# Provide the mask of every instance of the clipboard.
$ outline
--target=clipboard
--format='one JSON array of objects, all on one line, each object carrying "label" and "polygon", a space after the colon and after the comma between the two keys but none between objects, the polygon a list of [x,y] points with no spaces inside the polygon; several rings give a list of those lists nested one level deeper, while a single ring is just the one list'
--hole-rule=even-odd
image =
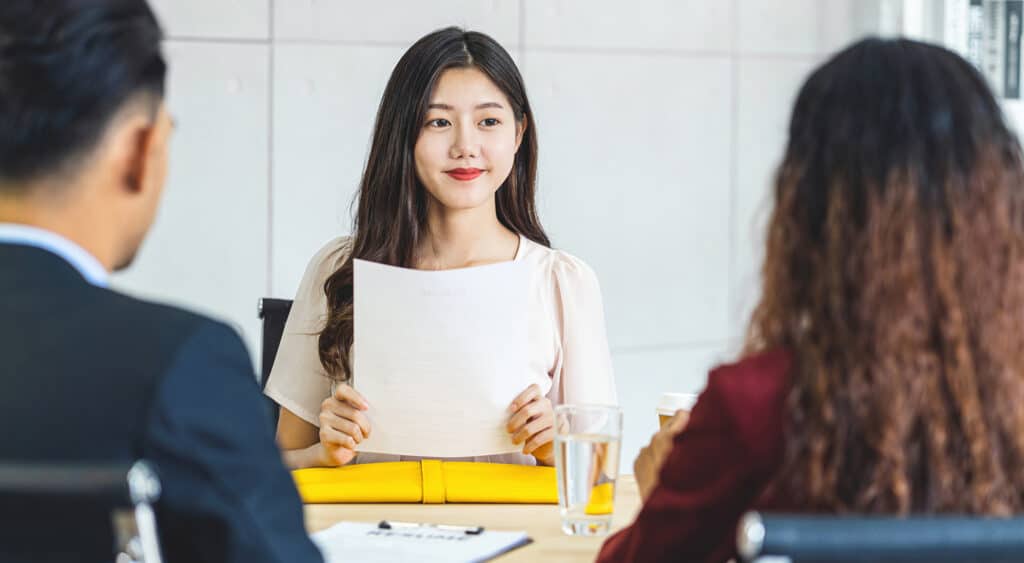
[{"label": "clipboard", "polygon": [[408,560],[418,563],[440,563],[457,562],[472,563],[486,561],[533,542],[525,531],[498,531],[486,530],[481,527],[468,527],[383,521],[378,523],[354,522],[341,522],[329,528],[311,535],[314,542],[320,549],[326,563],[338,563],[356,561],[372,563]]}]

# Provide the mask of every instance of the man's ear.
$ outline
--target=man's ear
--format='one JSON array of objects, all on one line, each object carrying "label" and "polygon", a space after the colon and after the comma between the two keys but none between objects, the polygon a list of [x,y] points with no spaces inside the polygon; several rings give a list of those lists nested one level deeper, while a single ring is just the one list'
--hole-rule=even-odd
[{"label": "man's ear", "polygon": [[118,189],[137,194],[143,190],[150,159],[149,155],[155,141],[156,133],[156,124],[141,112],[133,112],[132,114],[124,116],[114,124],[107,142],[111,144],[108,160],[109,165],[117,168],[113,172],[114,176],[119,178]]},{"label": "man's ear", "polygon": [[112,123],[105,142],[109,144],[105,150],[112,175],[120,189],[136,195],[151,187],[149,184],[162,181],[166,165],[166,150],[173,124],[162,103],[155,110],[147,104],[140,103],[128,109]]}]

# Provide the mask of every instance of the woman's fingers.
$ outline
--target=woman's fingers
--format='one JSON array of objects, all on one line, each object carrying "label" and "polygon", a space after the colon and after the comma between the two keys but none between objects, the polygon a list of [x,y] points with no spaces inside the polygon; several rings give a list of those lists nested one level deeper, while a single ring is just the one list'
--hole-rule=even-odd
[{"label": "woman's fingers", "polygon": [[333,397],[339,401],[345,402],[360,410],[369,410],[369,405],[365,398],[352,387],[346,384],[338,384],[335,389]]},{"label": "woman's fingers", "polygon": [[347,403],[340,401],[333,397],[330,397],[323,402],[321,406],[321,415],[324,413],[331,413],[338,417],[349,420],[358,425],[362,432],[363,436],[369,437],[371,433],[371,424],[369,419],[364,412],[353,407]]},{"label": "woman's fingers", "polygon": [[549,400],[545,398],[535,400],[520,407],[511,417],[507,425],[507,429],[510,433],[514,433],[518,431],[529,421],[534,418],[551,412],[553,417],[553,413]]},{"label": "woman's fingers", "polygon": [[674,415],[666,426],[676,435],[684,429],[688,421],[690,413],[689,411],[680,409]]},{"label": "woman's fingers", "polygon": [[533,435],[526,443],[523,449],[523,453],[528,455],[534,453],[539,448],[553,441],[554,435],[553,428],[549,427]]},{"label": "woman's fingers", "polygon": [[338,384],[331,396],[322,402],[319,416],[320,428],[319,433],[322,463],[343,465],[351,461],[356,455],[355,448],[370,435],[370,422],[364,411],[369,410],[369,404],[362,395],[346,384]]},{"label": "woman's fingers", "polygon": [[515,413],[521,409],[525,405],[532,402],[541,397],[540,387],[536,384],[531,384],[513,400],[508,408],[508,413]]},{"label": "woman's fingers", "polygon": [[357,444],[352,436],[330,426],[323,426],[320,430],[320,440],[327,448],[332,449],[342,448],[347,449],[354,450]]},{"label": "woman's fingers", "polygon": [[354,450],[342,447],[332,447],[322,442],[320,442],[314,446],[318,448],[318,465],[326,467],[331,467],[345,465],[352,461],[357,453]]},{"label": "woman's fingers", "polygon": [[513,443],[518,444],[524,442],[545,430],[551,430],[553,437],[553,419],[549,417],[538,417],[537,419],[530,421],[517,431],[512,438]]},{"label": "woman's fingers", "polygon": [[365,438],[365,434],[360,426],[351,420],[339,416],[330,412],[322,412],[320,416],[321,428],[325,427],[329,427],[341,432],[353,438],[356,444],[361,443]]}]

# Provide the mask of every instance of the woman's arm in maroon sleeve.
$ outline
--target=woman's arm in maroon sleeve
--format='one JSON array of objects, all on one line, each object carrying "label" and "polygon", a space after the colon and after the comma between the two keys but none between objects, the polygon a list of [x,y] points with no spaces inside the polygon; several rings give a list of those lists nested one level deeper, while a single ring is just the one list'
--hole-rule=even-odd
[{"label": "woman's arm in maroon sleeve", "polygon": [[640,561],[645,562],[674,561],[725,561],[735,556],[735,531],[739,518],[757,500],[775,467],[764,461],[764,449],[749,447],[750,422],[763,424],[755,434],[780,432],[777,412],[761,412],[766,407],[775,407],[778,402],[753,400],[748,412],[735,413],[737,400],[749,397],[760,378],[734,377],[733,373],[711,374],[709,385],[695,406],[686,429],[675,439],[675,444],[660,473],[660,480],[633,524],[608,539],[598,557],[600,563]]}]

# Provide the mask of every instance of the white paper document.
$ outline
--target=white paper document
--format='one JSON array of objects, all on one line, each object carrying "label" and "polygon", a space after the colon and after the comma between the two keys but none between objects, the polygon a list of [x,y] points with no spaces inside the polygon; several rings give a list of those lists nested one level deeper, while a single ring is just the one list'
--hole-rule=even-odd
[{"label": "white paper document", "polygon": [[360,260],[354,260],[354,386],[370,403],[371,436],[358,445],[357,451],[427,457],[470,457],[522,451],[513,443],[506,429],[509,403],[531,383],[528,370],[528,321],[529,264],[512,262],[456,270],[426,271],[398,268]]},{"label": "white paper document", "polygon": [[470,535],[460,531],[451,531],[427,526],[386,530],[380,529],[377,524],[349,522],[342,522],[325,530],[312,534],[312,539],[320,549],[326,563],[359,562],[365,563],[413,561],[417,563],[449,563],[486,561],[510,550],[527,544],[532,540],[523,532],[485,531],[478,535]]}]

